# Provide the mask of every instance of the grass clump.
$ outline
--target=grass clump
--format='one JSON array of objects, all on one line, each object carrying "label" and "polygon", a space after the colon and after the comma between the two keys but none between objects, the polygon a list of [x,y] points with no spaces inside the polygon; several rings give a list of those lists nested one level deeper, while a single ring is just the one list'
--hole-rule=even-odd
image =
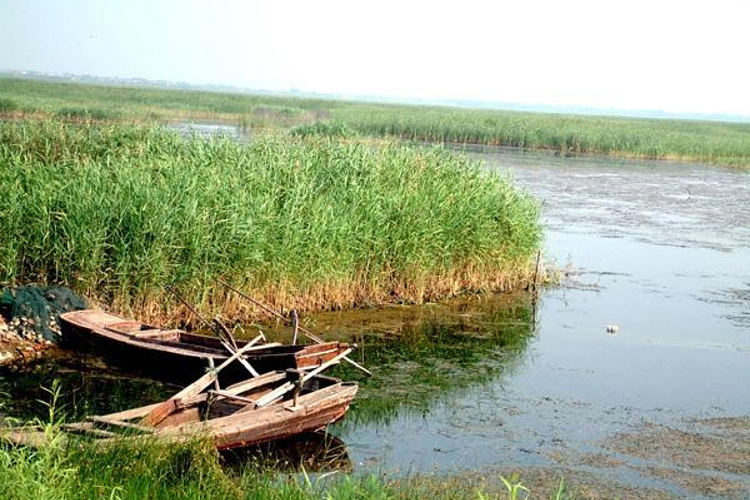
[{"label": "grass clump", "polygon": [[7,98],[0,98],[0,114],[6,114],[11,113],[19,109],[18,104],[14,100]]},{"label": "grass clump", "polygon": [[98,108],[82,108],[66,107],[57,111],[56,115],[58,118],[70,121],[95,121],[116,120],[120,118],[120,114],[109,110]]},{"label": "grass clump", "polygon": [[504,146],[532,149],[549,149],[569,154],[583,154],[590,153],[650,159],[681,159],[728,165],[750,166],[750,124],[587,116],[484,110],[406,106],[362,106],[337,109],[332,118],[342,121],[361,134],[380,136],[393,136],[415,141]]},{"label": "grass clump", "polygon": [[[129,442],[122,442],[103,447],[81,440],[62,445],[52,443],[37,450],[20,447],[0,447],[0,494],[4,500],[94,500],[107,499],[130,500],[248,500],[255,499],[278,500],[315,500],[323,498],[334,500],[376,499],[387,500],[416,500],[426,498],[445,500],[476,498],[483,500],[513,500],[527,497],[519,495],[526,488],[519,482],[499,486],[487,493],[486,488],[458,478],[435,478],[423,476],[391,480],[372,474],[323,474],[314,479],[301,466],[299,474],[282,475],[271,469],[263,469],[252,463],[242,467],[225,467],[209,440],[197,440],[177,445],[165,445],[145,438]],[[557,500],[573,500],[561,486],[550,498]],[[59,427],[48,425],[48,430],[60,439]]]},{"label": "grass clump", "polygon": [[290,131],[293,136],[306,137],[320,137],[343,138],[351,138],[356,137],[357,132],[345,123],[338,121],[326,121],[322,122],[317,122],[310,124],[297,126]]},{"label": "grass clump", "polygon": [[483,171],[478,163],[437,149],[428,151],[393,145],[374,148],[355,142],[262,137],[247,145],[225,140],[187,140],[165,130],[114,125],[75,125],[54,123],[2,123],[0,132],[0,234],[11,236],[0,239],[0,281],[59,283],[125,311],[148,315],[176,308],[162,289],[167,282],[179,287],[199,305],[226,303],[230,314],[241,303],[236,297],[225,303],[225,291],[214,287],[221,276],[271,302],[306,309],[334,308],[391,301],[424,301],[468,290],[514,288],[528,281],[541,236],[537,203],[498,174]]}]

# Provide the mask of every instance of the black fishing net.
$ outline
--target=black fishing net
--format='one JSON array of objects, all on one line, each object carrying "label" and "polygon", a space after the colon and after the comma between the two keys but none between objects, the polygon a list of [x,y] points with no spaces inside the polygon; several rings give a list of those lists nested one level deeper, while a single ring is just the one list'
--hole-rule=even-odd
[{"label": "black fishing net", "polygon": [[39,341],[46,340],[55,342],[60,341],[59,315],[65,312],[87,308],[85,300],[67,288],[54,286],[46,287],[34,285],[29,285],[11,289],[5,289],[0,296],[0,308],[9,321],[9,328],[23,338]]}]

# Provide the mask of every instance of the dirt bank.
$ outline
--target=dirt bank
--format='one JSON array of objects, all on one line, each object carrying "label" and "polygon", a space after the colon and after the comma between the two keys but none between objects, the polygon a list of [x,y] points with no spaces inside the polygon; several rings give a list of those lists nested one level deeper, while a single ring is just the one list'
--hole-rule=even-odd
[{"label": "dirt bank", "polygon": [[52,346],[52,342],[45,340],[41,340],[21,337],[14,326],[7,323],[4,317],[0,316],[0,368],[4,368],[12,370],[18,366],[39,358],[45,350]]}]

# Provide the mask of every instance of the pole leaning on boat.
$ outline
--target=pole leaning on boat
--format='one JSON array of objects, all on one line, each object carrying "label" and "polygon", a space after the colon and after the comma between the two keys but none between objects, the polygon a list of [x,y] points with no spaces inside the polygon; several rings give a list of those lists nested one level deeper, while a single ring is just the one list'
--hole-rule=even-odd
[{"label": "pole leaning on boat", "polygon": [[[221,279],[218,279],[219,283],[244,298],[258,307],[288,324],[292,323],[293,321],[264,304],[254,299],[245,293],[232,286]],[[319,344],[325,343],[322,339],[299,325],[297,329],[310,339]],[[372,372],[360,364],[345,356],[342,359],[365,373],[369,376],[372,376]]]}]

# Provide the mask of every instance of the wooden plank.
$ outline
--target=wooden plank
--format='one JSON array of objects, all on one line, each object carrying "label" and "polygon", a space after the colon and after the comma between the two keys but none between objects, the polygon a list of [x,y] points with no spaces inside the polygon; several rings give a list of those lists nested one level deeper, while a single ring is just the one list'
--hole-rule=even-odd
[{"label": "wooden plank", "polygon": [[228,391],[222,390],[209,390],[209,393],[224,398],[234,400],[248,404],[255,404],[255,400],[242,396],[233,393]]},{"label": "wooden plank", "polygon": [[61,426],[64,430],[75,433],[88,434],[98,437],[107,438],[111,438],[116,437],[119,435],[113,432],[99,429],[95,428],[92,423],[71,423],[69,424],[64,424]]},{"label": "wooden plank", "polygon": [[136,430],[143,433],[153,433],[154,429],[151,427],[147,427],[123,421],[113,419],[110,417],[92,416],[87,419],[93,422],[112,426],[125,428],[129,429]]},{"label": "wooden plank", "polygon": [[145,406],[105,415],[106,418],[123,421],[124,420],[129,420],[142,417],[148,414],[152,410],[157,407],[161,404],[161,402]]},{"label": "wooden plank", "polygon": [[10,429],[0,429],[0,437],[4,441],[14,444],[34,448],[42,448],[49,445],[49,436],[43,431],[38,431],[19,429],[20,430]]},{"label": "wooden plank", "polygon": [[[220,279],[219,278],[219,283],[243,297],[257,306],[275,316],[288,324],[290,320],[267,306],[254,299],[248,295]],[[319,344],[323,344],[325,342],[321,338],[313,334],[309,331],[299,326],[299,330],[309,338]],[[344,361],[361,370],[369,376],[373,376],[371,372],[363,366],[347,357],[343,357]]]},{"label": "wooden plank", "polygon": [[272,347],[278,347],[284,345],[280,343],[264,343],[264,344],[245,349],[246,345],[242,347],[244,353],[255,351],[262,350]]},{"label": "wooden plank", "polygon": [[165,339],[170,338],[176,338],[181,331],[173,329],[171,330],[166,330],[155,328],[156,329],[143,330],[132,333],[133,336],[140,339],[163,338]]},{"label": "wooden plank", "polygon": [[[181,409],[171,414],[163,420],[157,425],[157,429],[162,430],[162,429],[178,427],[186,424],[190,424],[201,420],[200,412],[198,406],[194,406],[187,409]],[[208,396],[205,393],[200,396]]]},{"label": "wooden plank", "polygon": [[225,388],[225,390],[234,394],[238,394],[252,390],[265,385],[287,379],[285,372],[269,372],[257,378],[247,380],[236,383]]},{"label": "wooden plank", "polygon": [[214,324],[218,326],[219,330],[224,333],[224,335],[228,338],[234,352],[238,349],[238,346],[231,331],[221,321],[218,317],[214,317]]},{"label": "wooden plank", "polygon": [[[208,363],[210,372],[215,370],[215,363],[213,358],[208,358]],[[214,381],[214,388],[219,391],[220,387],[220,386],[218,378],[217,377]]]},{"label": "wooden plank", "polygon": [[149,426],[155,426],[176,410],[177,406],[178,400],[171,398],[160,404],[140,420],[140,425]]},{"label": "wooden plank", "polygon": [[127,333],[131,334],[136,332],[134,330],[140,329],[142,327],[142,323],[138,321],[132,321],[124,320],[126,321],[121,321],[104,324],[104,328],[113,331]]},{"label": "wooden plank", "polygon": [[[209,432],[216,436],[217,448],[222,449],[245,445],[293,435],[305,431],[323,428],[344,416],[357,390],[356,386],[348,387],[339,385],[320,390],[325,394],[312,394],[300,397],[300,405],[297,411],[285,409],[289,403],[255,410],[251,416],[234,413],[215,422],[206,422],[211,426]],[[244,420],[249,417],[253,420]]]},{"label": "wooden plank", "polygon": [[175,410],[179,402],[196,396],[204,390],[215,381],[222,370],[240,357],[247,351],[250,350],[259,337],[255,339],[238,350],[214,370],[204,375],[169,399],[150,411],[140,422],[141,425],[153,427]]}]

